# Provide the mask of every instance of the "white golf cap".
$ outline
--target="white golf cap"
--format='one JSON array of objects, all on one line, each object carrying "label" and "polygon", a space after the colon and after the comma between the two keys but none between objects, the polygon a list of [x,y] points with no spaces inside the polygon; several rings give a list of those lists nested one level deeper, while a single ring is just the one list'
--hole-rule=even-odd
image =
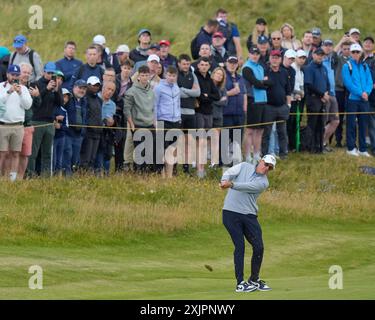
[{"label": "white golf cap", "polygon": [[350,47],[350,51],[352,52],[353,51],[358,51],[362,52],[362,48],[359,44],[355,43],[356,44],[352,44]]},{"label": "white golf cap", "polygon": [[90,76],[87,80],[87,84],[90,85],[92,85],[101,84],[100,79],[98,77],[94,76]]},{"label": "white golf cap", "polygon": [[130,53],[129,47],[125,44],[121,44],[123,45],[119,45],[116,50],[116,53],[122,52],[126,53]]},{"label": "white golf cap", "polygon": [[289,49],[285,52],[284,56],[288,58],[296,58],[296,51],[292,50],[294,49]]},{"label": "white golf cap", "polygon": [[266,164],[270,164],[274,167],[272,168],[274,169],[276,165],[276,160],[275,156],[271,155],[272,154],[268,154],[264,156],[263,156],[261,160],[263,160]]},{"label": "white golf cap", "polygon": [[349,32],[349,35],[353,35],[351,34],[356,33],[360,34],[360,33],[359,29],[355,28],[351,28]]},{"label": "white golf cap", "polygon": [[159,63],[160,61],[159,55],[158,57],[156,54],[152,54],[148,57],[147,62],[156,61]]},{"label": "white golf cap", "polygon": [[62,93],[63,95],[67,94],[72,95],[70,91],[68,89],[64,88],[62,88]]},{"label": "white golf cap", "polygon": [[307,57],[307,55],[305,51],[301,49],[296,52],[296,57],[300,58],[301,57]]},{"label": "white golf cap", "polygon": [[104,46],[106,44],[106,40],[104,36],[99,34],[100,35],[96,35],[93,39],[93,43],[96,44],[98,44],[102,46]]}]

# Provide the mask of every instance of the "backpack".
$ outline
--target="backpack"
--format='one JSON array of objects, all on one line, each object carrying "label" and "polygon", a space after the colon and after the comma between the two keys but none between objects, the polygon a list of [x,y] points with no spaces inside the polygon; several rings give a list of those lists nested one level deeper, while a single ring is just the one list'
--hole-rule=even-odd
[{"label": "backpack", "polygon": [[[31,49],[28,55],[29,59],[29,61],[30,63],[33,68],[34,69],[35,69],[34,66],[34,51],[35,50]],[[16,57],[17,53],[17,51],[15,51],[11,58],[10,63],[8,64],[13,64],[14,61]]]},{"label": "backpack", "polygon": [[[349,59],[346,63],[348,65],[350,76],[352,76],[353,68],[351,63]],[[365,67],[364,68],[365,73],[367,69],[367,63],[363,63],[361,64]]]}]

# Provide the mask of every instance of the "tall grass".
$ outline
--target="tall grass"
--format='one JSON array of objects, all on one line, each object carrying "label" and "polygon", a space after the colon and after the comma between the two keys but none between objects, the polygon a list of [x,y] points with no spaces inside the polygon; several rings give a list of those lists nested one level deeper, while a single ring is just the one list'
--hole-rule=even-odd
[{"label": "tall grass", "polygon": [[[1,3],[0,22],[0,45],[11,47],[13,36],[18,33],[23,33],[29,37],[31,47],[35,48],[42,55],[43,61],[55,60],[62,56],[63,45],[66,40],[75,40],[78,44],[78,56],[82,59],[84,50],[90,43],[94,35],[99,33],[105,35],[110,48],[114,51],[119,44],[126,43],[131,47],[135,47],[137,43],[137,33],[139,29],[146,27],[152,31],[154,41],[166,38],[172,40],[172,53],[179,54],[185,52],[190,52],[190,41],[208,18],[212,17],[219,7],[225,7],[230,13],[230,20],[237,23],[242,37],[242,43],[245,50],[246,37],[251,33],[257,17],[262,16],[267,19],[271,31],[280,28],[283,22],[288,22],[295,26],[297,36],[301,37],[304,31],[315,26],[321,26],[324,36],[339,40],[347,29],[354,26],[359,28],[363,34],[375,34],[375,26],[368,19],[368,9],[372,7],[372,2],[368,0],[357,2],[342,0],[332,3],[321,0],[300,1],[292,0],[286,2],[273,0],[257,1],[234,0],[230,1],[215,0],[177,0],[143,1],[115,0],[108,2],[97,0],[85,0],[79,1],[69,0],[51,1],[15,0]],[[31,30],[28,26],[28,21],[31,16],[28,12],[30,5],[39,4],[43,10],[43,30]],[[343,30],[329,30],[328,22],[330,17],[329,8],[332,4],[339,5],[343,8]],[[52,17],[57,17],[59,21],[53,22]]]}]

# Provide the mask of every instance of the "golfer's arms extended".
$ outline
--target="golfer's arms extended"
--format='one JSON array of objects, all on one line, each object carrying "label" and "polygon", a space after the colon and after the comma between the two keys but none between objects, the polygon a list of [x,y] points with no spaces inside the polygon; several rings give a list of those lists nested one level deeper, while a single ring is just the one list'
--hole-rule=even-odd
[{"label": "golfer's arms extended", "polygon": [[268,185],[269,184],[264,181],[260,181],[259,179],[254,179],[254,180],[247,182],[233,182],[233,184],[232,189],[235,190],[247,193],[255,194],[260,193],[267,189]]},{"label": "golfer's arms extended", "polygon": [[243,163],[241,163],[232,167],[225,171],[221,179],[221,181],[231,181],[236,178],[239,174],[241,170],[242,164]]}]

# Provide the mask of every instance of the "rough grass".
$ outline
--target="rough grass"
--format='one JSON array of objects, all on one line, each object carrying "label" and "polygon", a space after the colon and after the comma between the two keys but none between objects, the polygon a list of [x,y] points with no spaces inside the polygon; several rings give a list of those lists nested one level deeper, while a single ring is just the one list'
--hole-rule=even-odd
[{"label": "rough grass", "polygon": [[[28,12],[30,6],[37,4],[32,0],[15,0],[1,4],[0,30],[2,30],[0,44],[10,47],[15,34],[22,32],[30,37],[30,46],[40,52],[44,61],[57,59],[62,55],[63,45],[66,40],[71,39],[75,40],[79,45],[78,56],[82,58],[84,50],[90,43],[95,34],[105,34],[109,47],[114,51],[120,43],[126,43],[131,47],[135,47],[137,39],[137,32],[142,28],[147,27],[152,31],[154,40],[158,41],[163,38],[169,38],[173,44],[173,53],[178,54],[190,51],[190,41],[208,18],[212,17],[219,7],[223,7],[230,11],[230,19],[238,24],[242,37],[242,44],[245,49],[246,38],[252,30],[257,17],[264,16],[267,20],[271,31],[279,28],[285,22],[291,23],[295,28],[297,36],[300,38],[305,30],[320,25],[325,37],[332,38],[337,41],[341,38],[345,31],[354,26],[359,28],[364,35],[375,33],[375,26],[366,19],[368,9],[373,3],[369,0],[364,0],[357,2],[342,0],[331,3],[320,0],[312,0],[307,2],[292,0],[286,2],[273,0],[255,1],[235,0],[231,1],[215,0],[184,0],[174,1],[170,0],[146,1],[115,0],[108,2],[97,0],[74,1],[70,0],[51,1],[43,0],[37,2],[43,9],[43,30],[31,30],[28,26],[28,21],[31,16]],[[329,9],[330,5],[340,5],[343,9],[343,18],[344,30],[330,30],[327,24],[330,18]],[[58,18],[57,22],[51,21],[54,16]]]}]

